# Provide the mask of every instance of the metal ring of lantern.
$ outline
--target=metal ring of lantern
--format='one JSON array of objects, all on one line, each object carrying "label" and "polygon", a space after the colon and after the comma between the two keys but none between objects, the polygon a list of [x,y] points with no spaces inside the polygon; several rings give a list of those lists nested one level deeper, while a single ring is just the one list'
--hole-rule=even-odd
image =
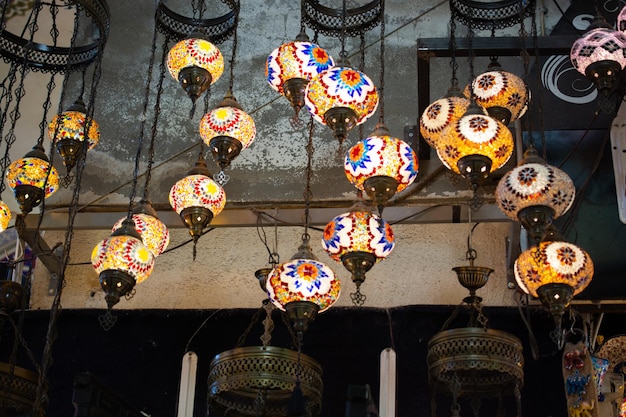
[{"label": "metal ring of lantern", "polygon": [[[13,62],[25,66],[34,71],[54,73],[62,73],[66,71],[81,70],[89,65],[101,54],[109,34],[110,22],[110,13],[107,4],[104,0],[72,0],[67,2],[72,4],[90,16],[97,29],[91,35],[84,38],[96,40],[86,45],[76,45],[71,48],[48,45],[33,42],[29,39],[14,34],[5,30],[0,30],[0,54],[5,62],[9,63]],[[68,7],[65,1],[56,6],[50,6],[58,9]]]},{"label": "metal ring of lantern", "polygon": [[357,36],[379,25],[382,18],[382,0],[375,0],[359,7],[347,9],[345,19],[345,29],[344,25],[343,9],[334,9],[320,5],[318,0],[304,0],[303,15],[304,22],[312,29],[327,36],[339,38],[344,34],[352,37]]},{"label": "metal ring of lantern", "polygon": [[[535,11],[535,0],[530,0],[523,2],[516,0],[504,0],[484,2],[485,1],[465,0],[450,0],[450,6],[451,12],[454,19],[467,26],[471,25],[473,29],[486,30],[501,29],[513,26],[519,24],[521,17],[526,18],[534,15]],[[520,6],[524,8],[523,13],[520,13]]]},{"label": "metal ring of lantern", "polygon": [[234,33],[235,25],[239,10],[239,6],[238,1],[234,0],[221,0],[231,11],[219,17],[199,20],[183,16],[171,10],[165,6],[164,2],[159,2],[157,10],[157,29],[163,34],[171,37],[177,42],[186,38],[194,31],[203,33],[212,43],[219,44],[231,37]]}]

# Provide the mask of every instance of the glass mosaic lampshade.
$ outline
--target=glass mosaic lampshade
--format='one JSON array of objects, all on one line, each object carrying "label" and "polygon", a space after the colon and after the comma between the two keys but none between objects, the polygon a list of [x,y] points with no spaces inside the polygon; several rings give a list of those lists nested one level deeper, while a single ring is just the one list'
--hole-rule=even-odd
[{"label": "glass mosaic lampshade", "polygon": [[352,210],[335,217],[325,227],[322,240],[322,246],[332,259],[343,263],[344,267],[352,273],[351,278],[357,287],[357,292],[351,295],[354,303],[361,306],[366,297],[359,292],[360,286],[364,281],[366,273],[371,269],[374,264],[387,257],[395,247],[395,238],[391,226],[379,216],[369,211],[363,210]]},{"label": "glass mosaic lampshade", "polygon": [[0,201],[0,232],[6,230],[12,217],[11,212],[7,204],[2,201]]},{"label": "glass mosaic lampshade", "polygon": [[[504,71],[496,64],[490,66],[491,70],[483,73],[477,76],[472,83],[473,94],[477,104],[486,109],[490,116],[502,122],[505,126],[520,118],[526,111],[529,98],[528,88],[522,78],[510,72]],[[469,98],[469,85],[465,91],[465,95]]]},{"label": "glass mosaic lampshade", "polygon": [[443,164],[453,171],[469,178],[473,185],[478,183],[480,179],[485,178],[492,172],[504,165],[512,155],[514,143],[510,130],[501,122],[490,116],[484,114],[483,109],[474,103],[471,103],[465,115],[458,120],[448,134],[437,143],[437,153]]},{"label": "glass mosaic lampshade", "polygon": [[200,134],[205,144],[209,146],[213,156],[222,169],[230,165],[231,161],[243,150],[247,148],[254,141],[256,134],[256,129],[254,121],[241,107],[232,94],[229,92],[225,98],[213,109],[203,116],[200,123]]},{"label": "glass mosaic lampshade", "polygon": [[94,120],[90,121],[87,135],[85,135],[86,126],[87,112],[85,105],[82,99],[78,99],[65,111],[60,114],[54,116],[48,127],[49,138],[53,141],[61,158],[68,171],[74,167],[83,147],[83,143],[87,138],[87,150],[93,149],[98,143],[100,139],[100,131],[98,123]]},{"label": "glass mosaic lampshade", "polygon": [[439,99],[429,105],[422,114],[419,121],[420,133],[425,140],[432,148],[436,149],[440,138],[445,136],[450,128],[464,115],[470,103],[470,99],[455,95],[449,95]]},{"label": "glass mosaic lampshade", "polygon": [[[134,222],[136,231],[140,234],[142,241],[152,253],[155,258],[166,250],[170,240],[169,232],[165,224],[158,219],[156,212],[149,201],[142,199],[133,209],[132,219]],[[113,232],[121,227],[126,219],[125,216],[113,225],[112,232]]]},{"label": "glass mosaic lampshade", "polygon": [[59,184],[59,176],[55,167],[50,164],[49,160],[44,151],[42,145],[37,144],[25,157],[12,162],[7,171],[7,177],[8,185],[13,191],[22,213],[27,214],[35,207],[39,205],[44,198],[47,198],[57,191]]},{"label": "glass mosaic lampshade", "polygon": [[224,67],[224,62],[223,57],[219,49],[210,42],[198,36],[192,34],[189,38],[182,40],[174,45],[169,51],[166,64],[169,72],[172,77],[179,82],[193,102],[206,91],[209,86],[217,81],[223,73]]},{"label": "glass mosaic lampshade", "polygon": [[304,235],[302,243],[290,261],[277,265],[269,274],[266,281],[266,289],[273,304],[282,311],[286,311],[297,333],[303,333],[317,314],[330,308],[337,300],[340,294],[340,283],[332,269],[317,259],[311,249],[308,235]]},{"label": "glass mosaic lampshade", "polygon": [[110,237],[103,240],[93,248],[91,259],[92,265],[99,276],[100,285],[105,292],[105,299],[109,308],[118,303],[121,296],[128,294],[133,288],[135,284],[146,280],[152,272],[154,264],[154,257],[151,251],[144,245],[132,221],[124,223],[122,227],[113,232]]},{"label": "glass mosaic lampshade", "polygon": [[403,190],[414,181],[417,176],[419,163],[415,152],[407,143],[397,138],[390,136],[384,125],[378,125],[376,129],[371,136],[358,142],[349,149],[344,159],[344,170],[348,180],[360,190],[365,191],[378,207],[379,211],[386,205],[389,198]]},{"label": "glass mosaic lampshade", "polygon": [[216,216],[222,211],[226,203],[226,196],[223,188],[211,178],[211,175],[201,155],[194,168],[189,171],[185,177],[175,183],[170,190],[169,197],[169,201],[171,206],[180,216],[196,243],[203,230],[212,220]]},{"label": "glass mosaic lampshade", "polygon": [[342,143],[348,132],[354,127],[363,123],[376,111],[379,99],[376,87],[371,79],[364,73],[343,64],[338,65],[322,72],[312,79],[307,85],[305,93],[305,105],[315,120],[322,124],[329,126],[333,131],[336,138]]},{"label": "glass mosaic lampshade", "polygon": [[567,212],[573,203],[575,196],[575,187],[570,177],[563,171],[553,166],[549,165],[539,156],[533,147],[525,152],[524,158],[517,167],[506,173],[499,182],[495,192],[496,201],[501,211],[510,218],[521,223],[524,227],[537,242],[541,240],[546,229],[553,221]]},{"label": "glass mosaic lampshade", "polygon": [[626,64],[626,36],[623,32],[613,30],[611,26],[601,19],[596,19],[585,34],[573,43],[570,53],[570,57],[572,64],[576,70],[591,80],[604,95],[608,95],[619,72],[623,70]]},{"label": "glass mosaic lampshade", "polygon": [[267,58],[265,70],[266,79],[272,89],[285,96],[295,110],[296,116],[305,104],[304,99],[306,87],[309,81],[320,73],[327,70],[335,65],[334,60],[325,50],[316,44],[309,42],[305,34],[300,34],[295,41],[285,43],[274,50]]}]

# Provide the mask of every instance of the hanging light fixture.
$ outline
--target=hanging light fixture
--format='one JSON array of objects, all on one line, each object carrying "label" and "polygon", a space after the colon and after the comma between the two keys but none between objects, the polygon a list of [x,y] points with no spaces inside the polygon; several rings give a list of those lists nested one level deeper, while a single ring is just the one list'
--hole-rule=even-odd
[{"label": "hanging light fixture", "polygon": [[614,30],[598,12],[587,32],[573,43],[570,53],[570,57],[572,64],[577,71],[592,81],[604,96],[609,96],[618,75],[626,65],[626,36],[623,32]]},{"label": "hanging light fixture", "polygon": [[11,212],[7,204],[2,201],[0,201],[0,233],[5,230],[6,230],[12,217]]},{"label": "hanging light fixture", "polygon": [[540,300],[549,311],[554,319],[556,326],[557,343],[562,347],[562,337],[561,326],[562,316],[574,297],[585,289],[592,280],[594,271],[593,263],[587,252],[575,245],[566,241],[553,228],[549,228],[544,238],[538,245],[524,251],[520,254],[515,263],[514,268],[515,278],[520,289],[524,292]]},{"label": "hanging light fixture", "polygon": [[42,145],[38,143],[35,147],[23,157],[11,163],[7,172],[7,179],[9,187],[13,190],[16,199],[23,214],[28,214],[41,203],[44,198],[47,198],[57,191],[59,183],[59,177],[56,168],[50,164],[49,160],[45,153]]},{"label": "hanging light fixture", "polygon": [[573,203],[575,196],[575,187],[570,177],[563,171],[546,163],[538,154],[534,147],[530,147],[524,154],[524,158],[517,167],[506,173],[499,182],[495,192],[496,201],[501,211],[510,218],[521,223],[536,243],[542,239],[547,227],[551,225],[553,220],[558,218],[568,211]]},{"label": "hanging light fixture", "polygon": [[351,274],[351,279],[356,285],[356,291],[350,295],[354,305],[360,306],[364,304],[366,296],[360,292],[360,287],[366,278],[365,274],[372,268],[374,264],[386,258],[392,251],[395,245],[395,238],[391,226],[379,216],[369,211],[361,205],[335,217],[325,227],[322,240],[322,245],[325,251],[335,260],[341,262]]},{"label": "hanging light fixture", "polygon": [[335,65],[333,58],[325,50],[315,43],[310,42],[305,32],[303,20],[301,18],[301,30],[295,40],[281,45],[268,56],[265,68],[266,79],[272,89],[285,96],[294,110],[296,119],[300,110],[305,104],[305,95],[306,87],[310,80],[322,72],[327,70]]},{"label": "hanging light fixture", "polygon": [[201,33],[194,32],[186,39],[184,39],[175,44],[170,50],[167,57],[167,67],[171,76],[178,81],[193,103],[207,90],[209,86],[216,82],[222,74],[224,69],[224,62],[223,57],[220,51],[214,44],[203,38]]},{"label": "hanging light fixture", "polygon": [[[169,243],[170,239],[169,232],[164,223],[159,220],[157,214],[150,201],[143,199],[133,207],[132,219],[134,223],[135,229],[140,236],[145,246],[150,250],[155,258],[164,252]],[[122,227],[126,218],[122,218],[115,223],[112,229],[113,232]]]},{"label": "hanging light fixture", "polygon": [[201,149],[198,160],[193,168],[188,171],[187,175],[172,186],[169,193],[169,201],[171,206],[180,216],[183,221],[194,241],[194,259],[195,257],[195,245],[202,234],[205,227],[209,225],[213,218],[219,214],[223,209],[226,203],[226,196],[223,188],[213,180],[204,160]]},{"label": "hanging light fixture", "polygon": [[91,257],[92,265],[99,276],[99,282],[105,293],[105,298],[109,310],[120,301],[120,297],[130,294],[136,284],[147,279],[153,270],[154,262],[154,255],[142,241],[141,236],[137,233],[133,220],[126,218],[121,227],[116,230],[107,238],[94,247]]},{"label": "hanging light fixture", "polygon": [[84,101],[79,97],[73,104],[60,114],[54,116],[48,127],[48,133],[50,138],[55,145],[58,152],[61,157],[68,172],[74,167],[78,158],[79,154],[83,149],[83,142],[87,139],[87,150],[93,149],[98,143],[100,139],[100,131],[98,123],[94,120],[89,120],[89,130],[86,129],[87,119],[87,110]]},{"label": "hanging light fixture", "polygon": [[473,94],[478,105],[486,109],[489,115],[504,124],[505,126],[520,118],[527,110],[529,98],[529,91],[523,79],[515,74],[503,70],[496,58],[492,57],[488,67],[488,71],[478,75],[472,82],[472,92],[469,91],[469,84],[465,90],[465,96],[468,97]]}]

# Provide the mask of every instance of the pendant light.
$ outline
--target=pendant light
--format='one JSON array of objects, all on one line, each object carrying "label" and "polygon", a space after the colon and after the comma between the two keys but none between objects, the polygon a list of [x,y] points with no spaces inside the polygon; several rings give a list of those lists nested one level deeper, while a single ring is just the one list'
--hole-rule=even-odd
[{"label": "pendant light", "polygon": [[307,152],[306,184],[305,193],[305,223],[300,246],[289,262],[279,264],[271,271],[266,280],[266,289],[270,299],[275,306],[286,313],[295,331],[300,339],[318,313],[330,308],[337,300],[340,294],[340,282],[331,268],[319,261],[312,251],[310,244],[310,235],[308,234],[311,187],[313,146],[312,140],[314,125],[312,117],[309,122],[309,136],[306,148]]},{"label": "pendant light", "polygon": [[342,1],[342,25],[340,58],[336,66],[323,71],[309,81],[305,91],[305,104],[308,110],[315,120],[330,127],[341,145],[351,129],[363,123],[374,114],[378,105],[378,93],[372,80],[363,72],[353,68],[347,58],[348,54],[345,49],[346,25],[347,12],[346,5],[346,0]]}]

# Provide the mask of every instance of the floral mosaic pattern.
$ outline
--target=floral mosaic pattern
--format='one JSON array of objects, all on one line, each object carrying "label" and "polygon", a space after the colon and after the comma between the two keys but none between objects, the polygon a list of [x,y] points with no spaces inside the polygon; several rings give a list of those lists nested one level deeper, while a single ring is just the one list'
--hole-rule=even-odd
[{"label": "floral mosaic pattern", "polygon": [[202,117],[200,124],[200,134],[204,142],[208,145],[213,138],[220,136],[227,136],[238,140],[242,146],[242,150],[247,148],[254,141],[256,134],[256,127],[252,118],[245,112],[235,107],[227,106],[214,108]]},{"label": "floral mosaic pattern", "polygon": [[0,232],[5,231],[8,226],[12,216],[9,208],[7,204],[6,204],[2,201],[0,201]]},{"label": "floral mosaic pattern", "polygon": [[551,283],[558,283],[570,285],[574,290],[574,296],[583,291],[592,280],[594,269],[593,263],[588,254],[577,246],[567,242],[557,241],[542,241],[539,245],[522,252],[516,261],[514,269],[516,281],[521,289],[534,297],[538,297],[537,290],[540,286]]},{"label": "floral mosaic pattern", "polygon": [[356,125],[361,124],[366,120],[376,111],[378,104],[378,93],[373,81],[363,72],[347,67],[333,67],[312,78],[307,86],[305,94],[305,104],[308,110],[319,123],[325,124],[324,115],[329,109],[339,107],[346,107],[354,110],[357,115]]},{"label": "floral mosaic pattern", "polygon": [[344,159],[344,170],[349,181],[359,189],[364,190],[364,182],[369,178],[375,176],[387,176],[395,179],[398,183],[397,193],[402,191],[416,179],[418,172],[418,162],[416,154],[408,144],[402,140],[386,135],[381,136],[372,136],[358,142],[348,151]]},{"label": "floral mosaic pattern", "polygon": [[46,199],[58,190],[59,182],[59,176],[56,168],[47,161],[34,157],[25,157],[12,162],[7,172],[7,179],[9,187],[14,190],[17,186],[24,185],[30,185],[44,190]]},{"label": "floral mosaic pattern", "polygon": [[[67,111],[54,116],[48,127],[49,138],[55,143],[61,140],[68,139],[83,142],[85,139],[85,131],[86,115],[78,111]],[[93,149],[98,143],[100,139],[100,131],[98,123],[92,119],[90,123],[89,129],[87,137],[88,141],[88,150]]]},{"label": "floral mosaic pattern", "polygon": [[[135,230],[141,235],[142,241],[152,253],[156,257],[162,253],[166,249],[169,244],[170,239],[169,232],[165,224],[158,219],[148,214],[141,213],[139,214],[134,214],[132,218],[135,224]],[[124,217],[117,221],[112,228],[112,232],[122,227],[122,223],[126,218]]]},{"label": "floral mosaic pattern", "polygon": [[335,276],[334,272],[326,265],[316,260],[308,259],[295,259],[288,262],[281,264],[274,268],[268,276],[266,286],[271,301],[277,308],[284,310],[287,303],[294,301],[308,301],[317,304],[321,312],[327,309],[336,302],[340,294],[340,282]]},{"label": "floral mosaic pattern", "polygon": [[439,99],[429,105],[421,116],[419,122],[421,135],[432,148],[436,148],[440,136],[444,136],[449,128],[451,128],[464,114],[470,103],[469,99],[462,97],[451,96]]},{"label": "floral mosaic pattern", "polygon": [[623,70],[626,65],[626,35],[621,32],[606,28],[595,28],[587,32],[573,43],[571,50],[570,57],[572,64],[577,71],[585,76],[587,68],[591,63],[605,60],[617,62]]},{"label": "floral mosaic pattern", "polygon": [[151,251],[138,239],[134,237],[125,235],[120,236],[112,236],[102,241],[93,249],[91,257],[92,266],[98,274],[105,270],[119,270],[125,272],[134,278],[137,284],[147,279],[153,270],[154,264],[154,257]]},{"label": "floral mosaic pattern", "polygon": [[178,76],[181,69],[192,66],[197,66],[205,69],[212,75],[211,84],[215,83],[223,74],[224,64],[223,56],[218,48],[210,42],[199,38],[192,38],[182,40],[173,46],[170,50],[167,57],[167,67],[170,74],[175,80],[178,80]]},{"label": "floral mosaic pattern", "polygon": [[[489,111],[489,107],[499,107],[507,109],[511,112],[511,123],[523,116],[527,108],[529,100],[529,92],[523,80],[518,76],[509,72],[498,70],[496,71],[488,71],[477,76],[472,83],[473,93],[477,103]],[[469,86],[465,91],[465,95],[469,98]]]},{"label": "floral mosaic pattern", "polygon": [[170,205],[179,215],[183,209],[190,207],[204,207],[208,209],[212,212],[214,217],[221,213],[226,203],[226,196],[222,187],[209,177],[204,175],[188,175],[175,183],[170,190],[169,197]]},{"label": "floral mosaic pattern", "polygon": [[294,41],[283,44],[274,50],[268,57],[266,64],[265,71],[266,79],[272,88],[282,94],[284,93],[283,88],[285,81],[296,78],[310,80],[320,73],[334,66],[335,64],[333,59],[324,49],[313,43],[309,42]]},{"label": "floral mosaic pattern", "polygon": [[378,262],[388,256],[395,246],[395,238],[390,225],[379,216],[367,211],[351,211],[335,217],[327,224],[323,232],[322,245],[325,251],[336,261],[341,261],[341,257],[347,253],[356,252],[365,252],[373,254]]},{"label": "floral mosaic pattern", "polygon": [[518,212],[522,209],[533,206],[550,206],[554,211],[555,219],[567,212],[573,203],[575,196],[575,186],[569,176],[563,171],[550,165],[538,163],[523,163],[507,173],[499,181],[496,191],[496,200],[501,210],[510,218],[517,221]]}]

